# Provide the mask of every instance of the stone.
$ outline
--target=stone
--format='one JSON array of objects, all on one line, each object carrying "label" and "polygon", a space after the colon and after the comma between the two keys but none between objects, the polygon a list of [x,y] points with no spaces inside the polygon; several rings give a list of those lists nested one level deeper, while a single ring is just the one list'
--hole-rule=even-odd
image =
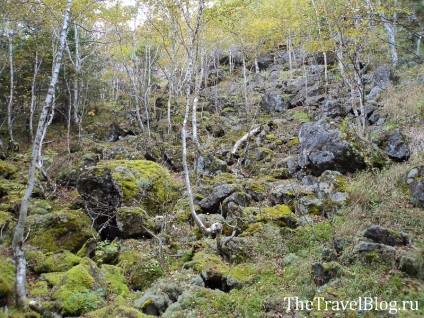
[{"label": "stone", "polygon": [[424,208],[424,168],[423,166],[419,166],[410,170],[407,175],[406,182],[407,184],[412,197],[412,202],[415,206]]},{"label": "stone", "polygon": [[239,207],[245,207],[249,206],[250,202],[252,201],[252,197],[247,193],[243,192],[235,192],[226,198],[222,203],[222,209],[224,217],[227,213]]},{"label": "stone", "polygon": [[346,248],[352,244],[352,240],[348,238],[335,238],[334,241],[334,248],[338,254],[342,253]]},{"label": "stone", "polygon": [[424,263],[420,262],[417,258],[412,255],[404,255],[400,257],[399,266],[399,270],[409,275],[410,276],[419,278],[424,279]]},{"label": "stone", "polygon": [[389,84],[394,82],[395,80],[395,76],[389,65],[385,64],[377,68],[374,73],[374,80],[376,84],[377,85],[382,88],[386,87]]},{"label": "stone", "polygon": [[259,70],[266,70],[274,61],[274,56],[270,54],[266,53],[263,53],[256,57],[257,64],[259,68]]},{"label": "stone", "polygon": [[260,212],[257,217],[257,222],[272,222],[282,227],[297,228],[299,225],[299,221],[297,217],[291,210],[287,205],[276,205],[276,206],[265,208],[260,210]]},{"label": "stone", "polygon": [[16,166],[9,162],[2,160],[0,160],[0,177],[7,179],[11,178],[18,170],[18,169]]},{"label": "stone", "polygon": [[341,265],[335,262],[326,263],[322,264],[318,262],[314,262],[311,267],[311,273],[314,281],[316,285],[321,286],[327,283],[332,279],[338,276],[342,269]]},{"label": "stone", "polygon": [[210,194],[199,202],[199,206],[201,207],[204,212],[215,213],[219,213],[219,207],[223,200],[229,196],[234,192],[235,192],[237,188],[235,185],[231,184],[223,184],[218,186],[217,186],[213,189],[211,194]]},{"label": "stone", "polygon": [[104,136],[104,140],[107,142],[115,142],[119,140],[121,139],[119,138],[125,137],[128,133],[119,127],[117,124],[113,123],[112,123],[109,128],[109,130],[105,132]]},{"label": "stone", "polygon": [[227,164],[226,162],[215,157],[211,155],[207,155],[206,157],[202,156],[201,155],[198,159],[197,166],[197,171],[196,171],[198,175],[213,176],[227,171]]},{"label": "stone", "polygon": [[384,244],[368,242],[361,242],[355,246],[352,251],[345,254],[342,257],[343,262],[350,263],[354,261],[359,261],[363,263],[374,264],[372,263],[381,264],[390,267],[392,267],[396,264],[397,252],[395,248]]},{"label": "stone", "polygon": [[161,215],[165,209],[170,209],[177,200],[178,190],[178,186],[165,168],[151,161],[143,160],[116,160],[114,161],[103,161],[96,166],[88,168],[78,179],[77,184],[77,189],[84,201],[85,212],[93,219],[95,228],[102,229],[103,238],[110,238],[121,237],[123,234],[116,225],[116,210],[122,206],[130,207],[136,205],[145,211],[149,215],[154,216]]},{"label": "stone", "polygon": [[87,240],[97,233],[92,228],[92,220],[81,210],[70,210],[65,209],[61,210],[56,210],[50,213],[39,215],[41,214],[28,215],[28,224],[31,224],[31,234],[29,238],[29,243],[34,246],[41,248],[46,252],[57,252],[64,249],[75,253],[82,247]]},{"label": "stone", "polygon": [[324,171],[329,170],[337,171],[343,174],[349,172],[354,172],[366,166],[364,159],[361,155],[357,153],[352,145],[346,140],[342,139],[339,131],[334,129],[327,128],[319,122],[315,123],[306,123],[302,125],[299,134],[299,140],[302,150],[302,154],[300,162],[302,167],[316,176],[321,175]]},{"label": "stone", "polygon": [[379,243],[392,246],[403,246],[409,244],[409,239],[405,233],[399,232],[382,227],[378,225],[372,225],[365,231],[364,236],[369,239],[376,243]]},{"label": "stone", "polygon": [[139,207],[121,207],[117,209],[116,216],[116,223],[119,230],[124,238],[136,238],[151,237],[151,233],[156,233],[160,232],[161,226],[163,222],[162,217],[160,216],[153,217],[148,215],[145,210]]},{"label": "stone", "polygon": [[268,112],[282,112],[288,109],[289,107],[289,103],[284,100],[282,95],[280,93],[273,91],[275,92],[269,92],[265,94],[262,98],[260,102],[261,109]]},{"label": "stone", "polygon": [[405,142],[404,143],[404,138],[400,133],[398,130],[390,136],[387,142],[386,147],[385,153],[389,156],[389,158],[397,162],[406,161],[408,160],[410,156],[410,152]]}]

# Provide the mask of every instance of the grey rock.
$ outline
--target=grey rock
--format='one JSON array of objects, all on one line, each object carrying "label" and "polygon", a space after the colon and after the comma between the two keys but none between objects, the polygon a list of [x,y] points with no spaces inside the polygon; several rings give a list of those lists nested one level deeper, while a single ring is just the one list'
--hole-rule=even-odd
[{"label": "grey rock", "polygon": [[389,65],[386,64],[379,67],[375,70],[374,75],[374,80],[376,84],[380,87],[384,88],[385,87],[390,83],[395,81],[395,76]]},{"label": "grey rock", "polygon": [[283,98],[282,95],[277,92],[270,92],[265,94],[262,98],[260,102],[261,109],[265,111],[280,112],[282,112],[288,109],[289,105]]},{"label": "grey rock", "polygon": [[380,97],[383,90],[380,86],[374,86],[366,97],[366,100],[369,101],[378,101]]},{"label": "grey rock", "polygon": [[222,203],[222,210],[225,216],[228,212],[232,210],[237,209],[237,207],[245,207],[249,206],[250,202],[251,202],[252,198],[248,193],[242,192],[235,192],[225,199]]},{"label": "grey rock", "polygon": [[376,124],[379,120],[381,116],[380,112],[379,110],[375,110],[368,118],[368,121],[370,125],[372,125]]},{"label": "grey rock", "polygon": [[333,244],[334,244],[334,248],[336,251],[336,252],[340,254],[341,253],[350,245],[352,244],[352,240],[347,238],[335,238]]},{"label": "grey rock", "polygon": [[299,134],[299,139],[302,151],[302,154],[300,162],[302,167],[316,176],[321,175],[324,171],[329,170],[339,171],[341,173],[353,172],[366,166],[364,159],[360,155],[356,153],[351,145],[348,141],[342,139],[338,130],[328,129],[319,123],[306,123],[302,125]]},{"label": "grey rock", "polygon": [[395,161],[399,162],[408,160],[410,156],[410,152],[408,148],[403,139],[403,137],[398,130],[390,136],[387,142],[385,153],[389,156],[389,158]]},{"label": "grey rock", "polygon": [[336,261],[338,256],[335,250],[327,248],[324,248],[321,254],[321,258],[323,262],[331,262]]},{"label": "grey rock", "polygon": [[117,124],[113,123],[112,123],[109,128],[109,130],[105,133],[104,138],[105,141],[108,142],[115,142],[121,139],[119,138],[121,137],[125,137],[128,133],[119,127]]},{"label": "grey rock", "polygon": [[204,212],[214,213],[218,213],[219,207],[222,201],[236,191],[236,186],[232,184],[225,184],[217,186],[213,189],[213,190],[211,194],[210,194],[199,202],[199,206],[201,207]]},{"label": "grey rock", "polygon": [[410,276],[420,278],[424,278],[424,264],[418,261],[418,259],[412,256],[408,255],[404,255],[400,258],[399,265],[399,269]]},{"label": "grey rock", "polygon": [[339,273],[342,268],[341,265],[335,262],[327,263],[324,267],[321,263],[315,262],[312,265],[311,271],[313,278],[314,282],[319,286],[321,286],[327,283],[332,279],[338,276]]},{"label": "grey rock", "polygon": [[412,202],[415,206],[424,208],[424,179],[423,179],[412,182],[409,186],[409,189],[412,196],[413,197]]},{"label": "grey rock", "polygon": [[369,239],[376,243],[381,243],[387,245],[394,246],[398,245],[403,246],[409,244],[409,239],[406,234],[385,228],[378,225],[372,225],[365,231],[364,236]]},{"label": "grey rock", "polygon": [[344,254],[342,258],[344,262],[351,263],[355,261],[359,261],[363,263],[376,263],[385,265],[390,266],[394,266],[396,262],[397,252],[395,248],[384,244],[367,242],[361,242],[354,247],[351,253]]},{"label": "grey rock", "polygon": [[260,71],[261,70],[266,70],[274,61],[274,56],[270,54],[266,53],[261,53],[257,58],[257,63]]},{"label": "grey rock", "polygon": [[409,188],[410,192],[412,196],[412,202],[415,206],[424,208],[424,166],[419,166],[410,170],[407,175],[406,182]]},{"label": "grey rock", "polygon": [[227,164],[226,162],[215,157],[211,155],[207,155],[206,157],[202,156],[201,155],[198,159],[197,166],[197,174],[200,175],[213,176],[227,171]]}]

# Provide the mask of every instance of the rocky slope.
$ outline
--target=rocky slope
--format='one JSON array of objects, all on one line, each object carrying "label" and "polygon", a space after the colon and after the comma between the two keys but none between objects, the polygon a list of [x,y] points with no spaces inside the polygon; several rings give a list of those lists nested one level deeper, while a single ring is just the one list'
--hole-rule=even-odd
[{"label": "rocky slope", "polygon": [[[219,221],[224,227],[219,237],[203,237],[192,222],[183,182],[179,130],[180,116],[173,117],[174,130],[169,136],[161,120],[151,123],[152,137],[132,133],[136,130],[127,120],[131,115],[114,118],[106,111],[87,121],[85,137],[73,146],[71,155],[58,145],[59,127],[52,127],[44,161],[56,188],[42,180],[31,201],[25,246],[29,270],[28,285],[29,297],[41,301],[43,318],[59,314],[64,317],[326,317],[387,316],[389,310],[367,311],[320,311],[315,300],[312,310],[298,311],[288,308],[287,296],[313,301],[317,296],[334,301],[378,296],[380,301],[419,301],[419,310],[399,310],[398,317],[420,317],[424,315],[424,256],[423,252],[424,164],[424,86],[415,78],[424,71],[421,65],[405,64],[394,72],[388,65],[367,66],[362,75],[366,95],[362,122],[356,97],[347,92],[334,66],[330,64],[327,81],[321,57],[299,53],[294,69],[290,70],[285,52],[265,53],[258,58],[260,73],[251,75],[245,88],[240,64],[230,71],[227,52],[219,52],[220,68],[208,70],[208,85],[202,88],[199,115],[200,153],[191,145],[189,158],[197,213],[206,226]],[[20,199],[25,187],[25,168],[28,162],[28,153],[9,153],[7,159],[0,162],[0,217],[2,261],[0,265],[0,306],[13,306],[14,267],[9,251]],[[158,103],[157,115],[164,111]],[[19,317],[10,309],[10,316]]]}]

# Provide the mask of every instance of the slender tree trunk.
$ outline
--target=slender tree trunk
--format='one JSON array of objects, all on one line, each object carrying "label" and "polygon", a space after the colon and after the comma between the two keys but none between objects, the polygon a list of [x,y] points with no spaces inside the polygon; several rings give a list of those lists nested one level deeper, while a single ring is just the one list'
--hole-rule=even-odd
[{"label": "slender tree trunk", "polygon": [[36,101],[36,81],[38,74],[40,68],[42,63],[42,58],[40,61],[39,58],[38,48],[36,48],[35,55],[34,73],[33,76],[31,86],[31,94],[30,111],[30,115],[29,126],[31,141],[35,140],[34,139],[34,138],[33,129],[34,131],[33,124],[33,119],[35,111]]},{"label": "slender tree trunk", "polygon": [[[201,147],[200,144],[197,131],[197,110],[200,92],[201,86],[202,81],[204,73],[204,37],[203,37],[201,42],[201,46],[199,51],[200,59],[200,72],[198,78],[196,75],[195,82],[195,87],[193,104],[192,111],[192,129],[193,139],[195,143],[198,150],[199,152]],[[218,77],[218,72],[217,75]]]},{"label": "slender tree trunk", "polygon": [[29,201],[33,191],[35,183],[35,174],[40,151],[42,147],[42,141],[51,110],[56,86],[60,70],[62,57],[65,46],[66,37],[68,29],[71,4],[72,0],[68,0],[66,6],[62,28],[60,35],[60,45],[55,57],[54,67],[48,91],[45,99],[44,104],[40,117],[36,134],[33,142],[31,162],[29,170],[27,188],[21,202],[18,221],[14,234],[12,245],[16,266],[16,287],[15,289],[17,306],[21,308],[25,307],[27,301],[25,281],[26,283],[26,260],[22,245],[24,240],[24,232],[28,210]]},{"label": "slender tree trunk", "polygon": [[[203,0],[199,0],[199,6],[197,16],[196,26],[191,33],[190,46],[186,48],[188,56],[186,78],[186,101],[185,114],[182,129],[182,157],[185,180],[191,214],[197,226],[198,226],[202,233],[211,233],[222,229],[222,225],[216,223],[207,229],[195,211],[192,191],[187,160],[187,126],[189,117],[191,100],[191,81],[193,72],[194,54],[194,50],[195,42],[197,38],[200,25],[200,20],[204,9],[205,1]],[[189,21],[187,24],[190,29]]]},{"label": "slender tree trunk", "polygon": [[7,118],[9,134],[10,142],[14,144],[13,125],[13,113],[14,91],[14,71],[13,48],[13,43],[12,39],[10,35],[10,31],[8,25],[6,25],[6,36],[8,40],[8,49],[9,49],[8,53],[10,72],[10,84],[9,97],[7,109]]}]

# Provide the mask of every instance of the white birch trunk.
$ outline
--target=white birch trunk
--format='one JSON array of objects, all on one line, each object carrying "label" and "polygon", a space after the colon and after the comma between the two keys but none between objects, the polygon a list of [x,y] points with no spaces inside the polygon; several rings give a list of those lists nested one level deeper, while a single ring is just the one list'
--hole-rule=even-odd
[{"label": "white birch trunk", "polygon": [[10,141],[13,145],[14,142],[13,127],[13,113],[14,91],[14,71],[13,48],[13,43],[10,34],[9,26],[7,24],[6,26],[6,35],[8,42],[8,54],[10,73],[10,84],[9,97],[7,109],[7,119],[9,134]]},{"label": "white birch trunk", "polygon": [[16,296],[16,303],[18,307],[25,307],[27,301],[25,281],[26,283],[26,261],[24,252],[22,247],[24,239],[24,232],[28,209],[29,202],[35,185],[35,175],[39,154],[42,147],[42,138],[47,125],[53,101],[53,99],[61,65],[62,56],[65,46],[66,37],[68,29],[71,4],[72,0],[68,0],[66,6],[62,28],[59,41],[60,45],[55,57],[54,67],[48,91],[46,96],[41,114],[39,119],[37,131],[33,142],[31,162],[29,170],[27,188],[21,202],[18,221],[14,234],[12,245],[16,266],[16,286],[15,290]]}]

